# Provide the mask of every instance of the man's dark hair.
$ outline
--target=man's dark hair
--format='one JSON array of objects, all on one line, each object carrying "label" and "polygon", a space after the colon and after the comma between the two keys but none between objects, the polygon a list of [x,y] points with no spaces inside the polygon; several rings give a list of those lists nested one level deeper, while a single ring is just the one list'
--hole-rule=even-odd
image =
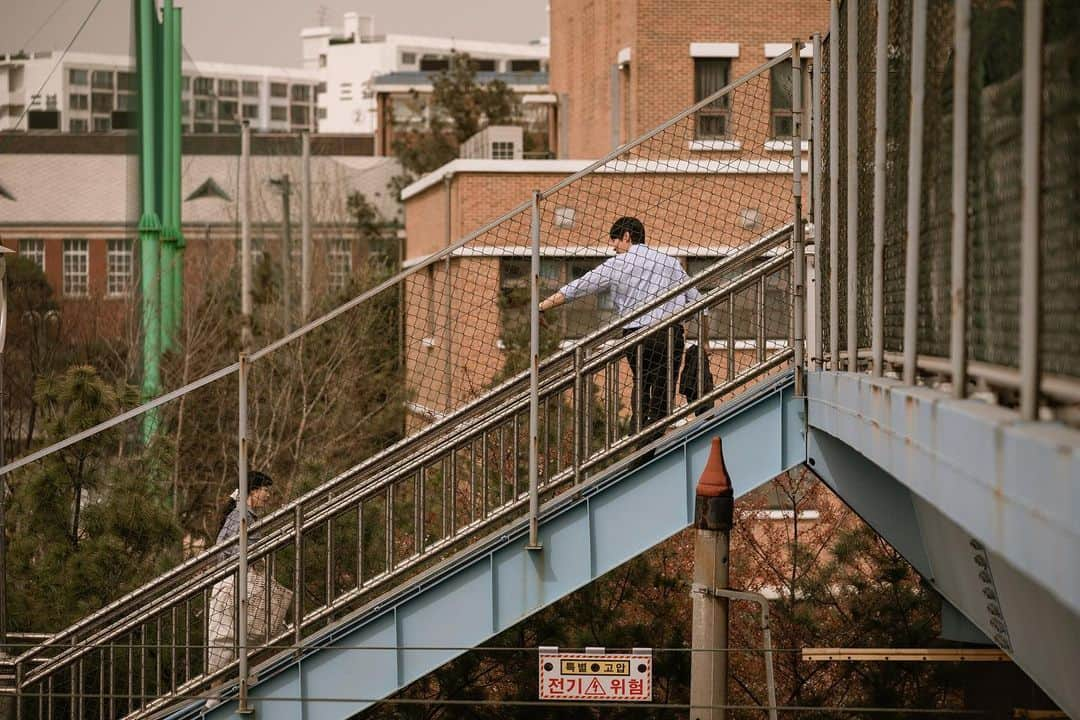
[{"label": "man's dark hair", "polygon": [[611,239],[621,239],[624,234],[629,232],[630,236],[630,240],[632,244],[643,244],[645,241],[645,230],[641,221],[633,217],[625,216],[617,219],[611,227],[609,235]]}]

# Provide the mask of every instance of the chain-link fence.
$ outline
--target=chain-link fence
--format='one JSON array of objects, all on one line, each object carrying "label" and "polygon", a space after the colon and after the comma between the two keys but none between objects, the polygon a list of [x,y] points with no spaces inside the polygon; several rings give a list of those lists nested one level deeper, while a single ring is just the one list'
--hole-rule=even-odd
[{"label": "chain-link fence", "polygon": [[[156,410],[116,421],[106,433],[92,431],[16,469],[13,483],[71,482],[76,467],[82,482],[102,483],[106,473],[163,488],[178,481],[174,452],[190,458],[185,471],[212,475],[227,487],[242,446],[250,468],[272,470],[276,494],[298,498],[257,523],[250,537],[247,622],[253,657],[264,658],[282,645],[297,645],[402,579],[431,566],[493,527],[522,517],[529,507],[531,430],[538,437],[537,482],[544,500],[622,459],[676,423],[788,365],[793,357],[792,218],[790,124],[790,52],[734,82],[724,61],[714,63],[712,95],[660,127],[451,245],[443,232],[411,232],[396,276],[386,271],[387,258],[366,265],[360,295],[277,341],[271,328],[287,332],[300,318],[282,302],[286,278],[255,284],[251,354],[164,399]],[[236,677],[241,594],[234,536],[54,636],[15,660],[22,717],[139,715]],[[544,313],[538,362],[537,426],[530,427],[531,254],[537,245],[539,295],[567,301]],[[211,341],[225,348],[242,343],[237,307],[201,300],[197,322],[222,327]],[[328,176],[321,197],[357,234],[367,213]],[[252,203],[267,213],[280,201],[280,184],[260,183]],[[430,189],[441,219],[449,185],[435,182]],[[295,173],[292,157],[277,159],[272,178]],[[124,405],[114,399],[90,419],[105,420]],[[278,272],[288,272],[293,248],[282,245]],[[159,454],[151,458],[140,442],[148,437]],[[414,189],[417,212],[431,199]],[[218,273],[233,270],[207,268],[207,290]],[[177,354],[184,380],[199,372],[183,364]],[[132,462],[148,468],[146,476],[130,471]],[[70,391],[55,402],[78,402]]]},{"label": "chain-link fence", "polygon": [[[870,359],[874,323],[880,323],[886,364],[898,366],[904,349],[905,262],[908,238],[908,171],[912,104],[913,1],[893,0],[857,4],[857,27],[849,28],[847,3],[840,5],[836,26],[823,45],[823,97],[820,117],[824,128],[840,124],[835,148],[824,131],[822,232],[818,254],[821,260],[823,331],[828,337],[830,311],[838,314],[841,356],[846,352],[848,231],[857,232],[857,344],[862,358]],[[971,11],[971,50],[968,68],[966,216],[965,354],[975,381],[1000,389],[1006,402],[1019,387],[1019,374],[993,370],[1020,367],[1022,94],[1023,4],[973,1]],[[1041,372],[1056,376],[1042,391],[1052,403],[1076,401],[1075,380],[1080,374],[1076,351],[1080,342],[1080,299],[1077,282],[1078,240],[1075,221],[1076,203],[1064,198],[1075,191],[1076,164],[1064,161],[1078,141],[1076,127],[1064,118],[1075,111],[1078,78],[1076,58],[1078,8],[1072,3],[1053,1],[1043,4],[1040,210],[1039,351]],[[916,344],[919,370],[929,377],[948,377],[953,312],[952,289],[954,104],[956,61],[956,2],[927,3],[923,102],[920,107],[923,135],[919,206]],[[873,267],[876,62],[877,8],[888,8],[886,97],[882,267]],[[857,148],[848,148],[848,45],[858,41]],[[872,317],[872,290],[875,271],[881,273],[883,317]],[[848,229],[846,200],[856,186],[858,228]],[[828,157],[837,152],[838,193],[830,197]],[[858,178],[848,177],[848,150],[857,151]],[[839,304],[831,309],[826,288],[838,280]],[[835,238],[840,267],[829,267],[829,244]],[[830,44],[839,44],[840,67],[830,68]],[[833,109],[827,88],[839,83],[840,105]],[[830,233],[828,209],[834,202],[837,228]]]}]

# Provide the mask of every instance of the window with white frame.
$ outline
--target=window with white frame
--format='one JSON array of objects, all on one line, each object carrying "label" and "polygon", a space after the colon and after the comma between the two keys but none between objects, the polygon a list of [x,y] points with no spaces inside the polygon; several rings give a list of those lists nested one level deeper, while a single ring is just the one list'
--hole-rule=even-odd
[{"label": "window with white frame", "polygon": [[65,239],[63,243],[62,268],[62,287],[63,295],[69,297],[86,297],[89,293],[88,275],[89,271],[89,254],[88,239]]},{"label": "window with white frame", "polygon": [[45,248],[43,239],[37,238],[35,239],[21,239],[19,245],[19,254],[35,263],[44,273],[45,269]]},{"label": "window with white frame", "polygon": [[106,260],[107,270],[107,295],[111,297],[126,296],[130,294],[133,282],[134,270],[134,263],[133,240],[129,239],[108,239]]},{"label": "window with white frame", "polygon": [[330,290],[339,291],[347,287],[352,274],[352,255],[349,241],[345,238],[336,238],[330,241],[327,258],[329,281]]}]

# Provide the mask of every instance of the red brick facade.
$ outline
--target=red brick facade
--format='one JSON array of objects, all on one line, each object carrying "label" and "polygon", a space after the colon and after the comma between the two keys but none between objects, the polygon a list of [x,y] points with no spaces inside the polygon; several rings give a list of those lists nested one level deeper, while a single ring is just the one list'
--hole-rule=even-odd
[{"label": "red brick facade", "polygon": [[790,43],[795,37],[808,41],[812,33],[827,31],[829,12],[828,0],[725,0],[709,3],[678,0],[551,0],[551,84],[553,92],[567,96],[568,106],[564,114],[570,157],[599,157],[613,149],[613,69],[620,64],[619,52],[629,48],[629,61],[614,73],[619,81],[619,142],[624,144],[694,103],[694,63],[690,53],[690,43],[738,43],[738,55],[731,60],[731,79],[741,77],[766,61],[765,43]]}]

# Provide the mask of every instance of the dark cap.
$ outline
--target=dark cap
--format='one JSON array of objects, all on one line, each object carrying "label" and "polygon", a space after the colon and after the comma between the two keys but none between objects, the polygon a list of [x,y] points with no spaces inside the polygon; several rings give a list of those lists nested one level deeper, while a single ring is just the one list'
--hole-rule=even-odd
[{"label": "dark cap", "polygon": [[249,491],[259,488],[271,486],[273,481],[269,475],[259,471],[248,471],[248,487]]}]

